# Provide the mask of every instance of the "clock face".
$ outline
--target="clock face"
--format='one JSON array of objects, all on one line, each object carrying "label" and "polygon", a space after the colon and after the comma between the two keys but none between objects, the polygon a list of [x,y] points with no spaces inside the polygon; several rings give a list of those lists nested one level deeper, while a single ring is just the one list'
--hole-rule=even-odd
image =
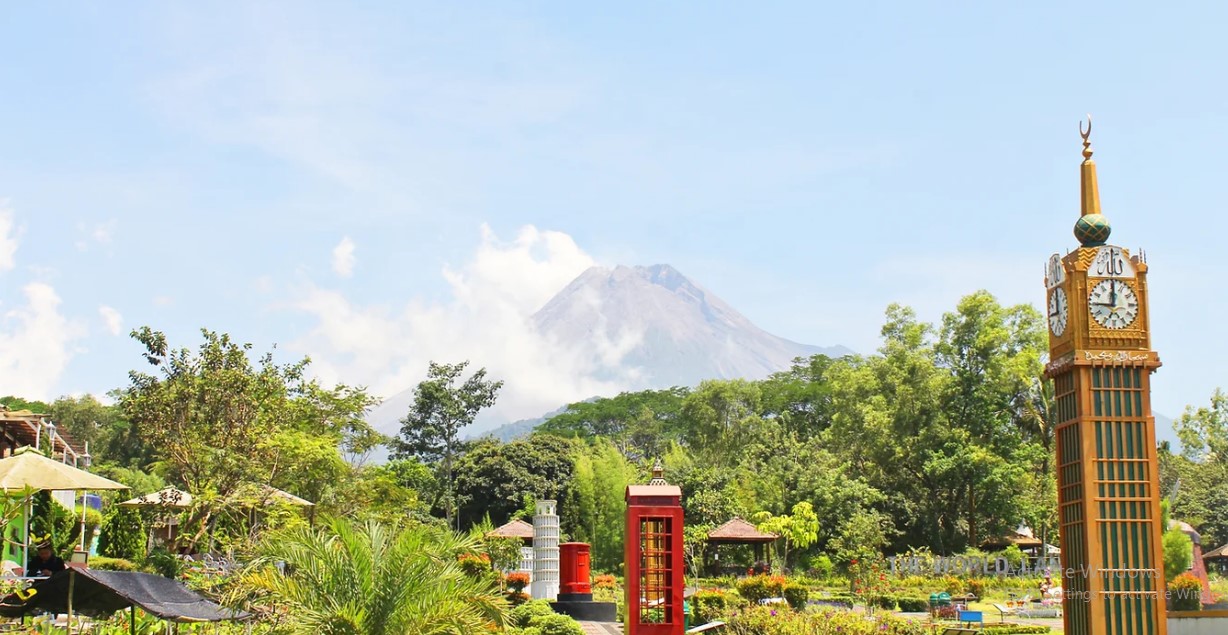
[{"label": "clock face", "polygon": [[1089,295],[1089,307],[1092,318],[1103,327],[1111,329],[1120,329],[1131,325],[1137,317],[1139,309],[1138,300],[1131,286],[1126,282],[1114,279],[1099,281],[1093,288]]},{"label": "clock face", "polygon": [[1068,320],[1068,306],[1066,294],[1064,288],[1057,288],[1051,294],[1049,300],[1049,318],[1048,316],[1049,327],[1054,336],[1060,336],[1064,333]]}]

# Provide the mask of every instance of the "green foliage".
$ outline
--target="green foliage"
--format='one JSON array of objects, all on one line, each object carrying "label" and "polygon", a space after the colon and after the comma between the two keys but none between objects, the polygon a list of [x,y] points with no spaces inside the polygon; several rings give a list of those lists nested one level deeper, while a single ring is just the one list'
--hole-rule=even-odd
[{"label": "green foliage", "polygon": [[792,515],[773,516],[770,512],[762,512],[755,514],[752,518],[755,522],[758,529],[763,532],[777,534],[783,541],[781,559],[782,563],[788,563],[789,546],[806,547],[818,540],[819,521],[811,503],[803,501],[795,504],[792,509]]},{"label": "green foliage", "polygon": [[555,614],[548,601],[543,599],[528,601],[511,610],[508,616],[508,623],[513,626],[520,628],[526,628],[535,620]]},{"label": "green foliage", "polygon": [[1180,529],[1174,526],[1163,534],[1162,542],[1165,577],[1170,580],[1185,572],[1190,568],[1192,561],[1192,552],[1193,546],[1192,539]]},{"label": "green foliage", "polygon": [[78,537],[79,531],[78,523],[70,511],[53,499],[50,492],[45,490],[37,492],[33,496],[30,526],[32,536],[44,537],[50,536],[53,551],[57,554],[64,556],[72,549]]},{"label": "green foliage", "polygon": [[690,599],[695,624],[702,624],[723,619],[731,613],[733,609],[741,605],[738,597],[720,589],[698,590]]},{"label": "green foliage", "polygon": [[100,556],[91,556],[89,563],[90,568],[99,570],[116,571],[138,571],[139,567],[131,560],[120,558],[114,558],[98,555]]},{"label": "green foliage", "polygon": [[[439,632],[475,633],[500,628],[505,618],[508,604],[489,579],[478,579],[464,574],[455,554],[475,552],[476,544],[470,539],[431,527],[413,526],[399,529],[376,523],[357,525],[345,519],[333,519],[316,528],[300,526],[269,532],[256,547],[259,555],[242,576],[242,587],[286,609],[288,631],[305,635],[418,633]],[[284,573],[273,565],[284,561]]]},{"label": "green foliage", "polygon": [[492,518],[501,520],[511,517],[525,500],[549,499],[560,501],[560,507],[566,507],[564,498],[568,481],[572,478],[574,445],[572,441],[551,435],[535,434],[528,438],[505,443],[492,439],[484,439],[473,444],[454,464],[455,493],[459,504],[458,518],[463,525],[479,521],[488,514]]},{"label": "green foliage", "polygon": [[920,597],[897,596],[895,599],[896,604],[901,612],[923,613],[927,611],[929,607],[928,599]]},{"label": "green foliage", "polygon": [[179,579],[183,574],[185,570],[185,563],[175,555],[163,548],[159,547],[151,551],[146,558],[145,563],[147,568],[164,577],[172,579]]},{"label": "green foliage", "polygon": [[900,618],[890,615],[871,616],[839,609],[827,608],[803,612],[787,611],[781,612],[769,607],[764,606],[750,608],[730,617],[726,626],[728,632],[737,635],[928,635],[930,631],[927,625],[922,622]]},{"label": "green foliage", "polygon": [[[143,440],[153,448],[160,472],[170,481],[184,486],[196,501],[184,526],[186,546],[191,549],[203,538],[225,542],[229,537],[244,538],[251,529],[247,512],[235,512],[235,495],[248,484],[281,484],[291,491],[315,496],[347,468],[335,454],[347,431],[374,401],[363,390],[342,386],[326,390],[304,376],[308,361],[278,366],[267,353],[254,365],[248,356],[252,345],[236,343],[229,335],[202,330],[203,341],[196,351],[172,348],[164,334],[145,326],[131,335],[145,347],[144,358],[158,369],[156,375],[130,372],[130,386],[119,395],[122,412]],[[215,518],[225,511],[234,513],[228,522],[218,523]]]},{"label": "green foliage", "polygon": [[541,635],[584,635],[583,629],[576,620],[566,615],[552,613],[552,614],[537,617],[530,621],[528,628]]},{"label": "green foliage", "polygon": [[1012,569],[1018,569],[1026,563],[1026,556],[1020,548],[1015,544],[1010,544],[1004,549],[1000,555],[1004,558]]},{"label": "green foliage", "polygon": [[97,552],[107,557],[138,562],[145,560],[147,540],[147,529],[137,509],[126,507],[115,507],[105,519],[101,527]]},{"label": "green foliage", "polygon": [[820,554],[810,559],[809,563],[809,567],[810,574],[822,579],[830,578],[836,568],[831,558],[826,554]]},{"label": "green foliage", "polygon": [[787,580],[781,576],[772,576],[760,574],[742,578],[737,581],[736,588],[740,596],[751,603],[756,603],[764,599],[782,597],[784,588]]},{"label": "green foliage", "polygon": [[461,384],[456,385],[468,365],[468,361],[452,364],[439,364],[432,361],[429,365],[427,379],[419,383],[414,392],[414,403],[401,422],[400,435],[393,441],[394,458],[417,458],[437,466],[437,474],[444,487],[442,500],[448,520],[452,521],[456,515],[458,503],[454,500],[453,463],[460,450],[459,431],[471,424],[480,411],[493,405],[502,386],[503,381],[487,381],[485,368],[477,370]]},{"label": "green foliage", "polygon": [[782,590],[782,595],[791,608],[799,611],[805,609],[808,601],[809,591],[804,585],[793,583],[787,583]]}]

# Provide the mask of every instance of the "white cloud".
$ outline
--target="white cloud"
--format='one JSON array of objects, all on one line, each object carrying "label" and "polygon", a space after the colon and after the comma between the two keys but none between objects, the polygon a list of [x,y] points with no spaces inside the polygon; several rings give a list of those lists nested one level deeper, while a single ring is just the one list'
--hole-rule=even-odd
[{"label": "white cloud", "polygon": [[0,272],[11,271],[15,265],[15,254],[18,247],[17,232],[12,211],[5,206],[5,201],[0,200]]},{"label": "white cloud", "polygon": [[[470,361],[472,370],[484,366],[492,377],[506,382],[492,414],[510,420],[536,416],[570,401],[616,392],[635,381],[633,376],[556,345],[532,330],[528,317],[594,262],[567,234],[524,226],[512,242],[501,242],[488,226],[482,225],[480,244],[471,259],[459,268],[445,267],[441,274],[450,286],[451,297],[443,303],[427,303],[413,298],[400,308],[378,305],[358,306],[339,291],[310,284],[294,303],[294,307],[313,316],[317,322],[308,334],[290,346],[312,356],[314,369],[323,381],[368,385],[374,394],[388,398],[423,380],[428,363]],[[597,376],[618,378],[601,380]]]},{"label": "white cloud", "polygon": [[84,335],[84,330],[59,312],[60,299],[53,288],[43,283],[30,283],[22,288],[26,301],[26,305],[5,311],[0,317],[0,378],[0,384],[7,393],[35,399],[50,399],[57,382],[72,356],[72,342]]},{"label": "white cloud", "polygon": [[99,307],[99,313],[108,331],[112,335],[119,335],[122,330],[122,315],[115,309],[109,306],[103,305]]},{"label": "white cloud", "polygon": [[339,276],[346,278],[351,277],[356,261],[355,252],[356,246],[354,242],[346,235],[333,249],[332,252],[332,269]]}]

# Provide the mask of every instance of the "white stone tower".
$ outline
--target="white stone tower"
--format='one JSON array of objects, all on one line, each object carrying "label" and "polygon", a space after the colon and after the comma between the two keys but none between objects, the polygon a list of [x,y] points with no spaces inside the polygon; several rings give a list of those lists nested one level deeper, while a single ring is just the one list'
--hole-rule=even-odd
[{"label": "white stone tower", "polygon": [[559,588],[559,547],[560,539],[559,518],[556,512],[556,500],[539,500],[536,504],[536,512],[533,519],[534,536],[533,541],[533,573],[531,585],[531,595],[533,599],[557,600]]}]

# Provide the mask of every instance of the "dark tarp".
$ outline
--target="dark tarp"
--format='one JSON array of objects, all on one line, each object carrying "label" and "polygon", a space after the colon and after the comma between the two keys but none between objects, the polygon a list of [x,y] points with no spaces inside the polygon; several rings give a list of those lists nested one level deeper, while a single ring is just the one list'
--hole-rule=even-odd
[{"label": "dark tarp", "polygon": [[70,568],[35,584],[26,592],[28,597],[24,602],[14,594],[0,602],[0,616],[17,617],[39,610],[59,614],[68,613],[69,578],[74,576],[72,612],[91,616],[105,616],[133,605],[164,620],[187,622],[234,620],[248,617],[248,613],[233,611],[208,600],[174,580],[148,573],[108,571]]}]

